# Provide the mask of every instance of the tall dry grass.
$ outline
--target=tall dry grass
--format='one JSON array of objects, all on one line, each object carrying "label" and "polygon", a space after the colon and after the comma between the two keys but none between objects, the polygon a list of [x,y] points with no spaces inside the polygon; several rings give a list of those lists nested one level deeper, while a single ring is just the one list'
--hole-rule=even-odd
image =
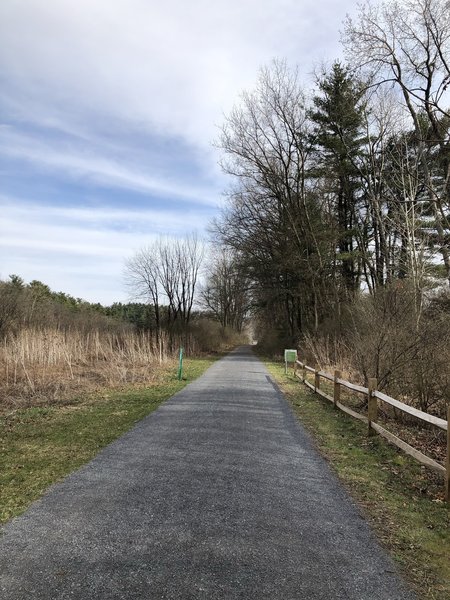
[{"label": "tall dry grass", "polygon": [[157,374],[159,364],[169,359],[168,342],[165,336],[158,340],[149,333],[139,333],[130,331],[117,333],[96,331],[84,332],[77,330],[61,330],[54,328],[41,329],[25,328],[14,334],[6,335],[0,348],[0,408],[36,405],[39,404],[61,402],[75,394],[102,387],[111,387],[132,383],[141,383],[151,381]]}]

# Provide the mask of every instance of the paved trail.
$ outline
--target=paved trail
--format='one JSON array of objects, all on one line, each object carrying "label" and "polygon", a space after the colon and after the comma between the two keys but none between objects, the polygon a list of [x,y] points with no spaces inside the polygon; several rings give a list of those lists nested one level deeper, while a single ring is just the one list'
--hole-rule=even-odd
[{"label": "paved trail", "polygon": [[227,600],[413,600],[413,596],[401,583],[390,560],[379,547],[361,516],[299,425],[262,364],[244,347],[213,365],[207,373],[172,398],[125,435],[101,452],[93,461],[57,485],[23,515],[6,526],[0,539],[0,597],[4,600],[222,599]]}]

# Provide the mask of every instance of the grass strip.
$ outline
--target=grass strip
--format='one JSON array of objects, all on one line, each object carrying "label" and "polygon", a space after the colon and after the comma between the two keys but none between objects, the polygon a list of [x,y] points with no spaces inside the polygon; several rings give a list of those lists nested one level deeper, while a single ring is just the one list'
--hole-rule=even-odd
[{"label": "grass strip", "polygon": [[359,506],[381,543],[397,562],[406,579],[414,588],[419,598],[430,600],[450,600],[450,513],[448,505],[442,501],[442,481],[423,467],[380,438],[367,436],[367,426],[337,410],[330,403],[311,392],[291,375],[284,375],[284,364],[266,361],[267,367],[292,405],[299,420],[312,435],[318,448],[328,461]]},{"label": "grass strip", "polygon": [[184,362],[183,382],[176,379],[176,367],[159,368],[155,378],[147,387],[129,387],[119,390],[107,390],[75,399],[68,404],[43,406],[18,410],[0,417],[0,524],[24,511],[31,503],[42,495],[49,486],[70,473],[94,457],[100,449],[107,445],[131,428],[134,424],[157,408],[160,404],[204,372],[216,358],[189,359]]}]

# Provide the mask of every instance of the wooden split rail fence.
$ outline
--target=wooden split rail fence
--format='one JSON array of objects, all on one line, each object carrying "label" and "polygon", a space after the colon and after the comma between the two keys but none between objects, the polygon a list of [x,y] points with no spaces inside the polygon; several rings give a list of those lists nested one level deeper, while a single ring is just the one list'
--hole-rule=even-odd
[{"label": "wooden split rail fence", "polygon": [[[377,390],[377,379],[368,379],[368,387],[357,385],[342,379],[340,370],[335,370],[333,375],[307,365],[296,359],[294,364],[294,373],[305,385],[316,393],[330,401],[338,408],[349,415],[368,424],[368,435],[373,435],[377,433],[399,448],[422,464],[443,475],[445,484],[445,500],[450,503],[450,406],[448,410],[447,421],[407,405]],[[445,466],[419,451],[380,425],[377,421],[379,400],[407,414],[441,429],[447,432],[447,443],[446,462]],[[341,386],[349,390],[366,396],[368,408],[366,416],[355,411],[341,403]],[[333,384],[333,397],[320,389],[320,378],[328,380]],[[307,372],[314,374],[314,385],[307,380]]]}]

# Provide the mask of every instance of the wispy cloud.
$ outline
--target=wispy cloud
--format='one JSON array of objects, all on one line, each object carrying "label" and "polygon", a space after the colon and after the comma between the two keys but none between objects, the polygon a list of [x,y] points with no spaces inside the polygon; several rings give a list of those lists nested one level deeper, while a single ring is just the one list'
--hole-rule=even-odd
[{"label": "wispy cloud", "polygon": [[218,127],[243,89],[253,86],[259,67],[278,57],[298,65],[305,76],[323,59],[334,59],[339,52],[338,29],[345,12],[355,9],[355,1],[311,0],[207,0],[158,2],[145,0],[1,0],[0,11],[0,151],[4,178],[0,243],[0,277],[15,271],[28,279],[39,278],[55,287],[89,299],[107,301],[124,297],[121,280],[122,258],[160,232],[178,236],[193,229],[202,230],[221,203],[220,192],[225,183],[217,165],[218,156],[210,141],[217,137]]},{"label": "wispy cloud", "polygon": [[62,207],[30,203],[0,195],[0,204],[2,215],[0,234],[0,246],[32,248],[50,251],[56,250],[82,255],[120,257],[146,243],[156,235],[164,235],[181,236],[188,230],[202,230],[206,225],[211,214],[207,211],[202,214],[197,211],[139,210],[114,209],[107,207]]},{"label": "wispy cloud", "polygon": [[209,211],[179,213],[167,210],[146,210],[137,211],[105,207],[93,208],[75,208],[40,205],[9,197],[0,196],[0,208],[2,215],[0,226],[0,254],[7,260],[2,260],[0,277],[4,278],[11,273],[18,273],[28,280],[41,279],[53,287],[93,301],[109,302],[128,299],[121,279],[125,260],[138,249],[148,244],[159,235],[181,236],[188,230],[201,232],[209,218]]},{"label": "wispy cloud", "polygon": [[63,175],[73,178],[89,180],[99,185],[110,188],[116,187],[154,195],[188,200],[195,203],[206,204],[213,206],[218,204],[218,191],[213,189],[208,190],[199,188],[195,188],[185,183],[160,179],[151,176],[141,170],[136,170],[128,166],[124,161],[120,163],[95,153],[91,150],[79,148],[78,151],[55,141],[52,146],[27,135],[17,134],[9,127],[2,127],[0,131],[0,153],[7,156],[21,159],[31,163],[41,168],[50,169],[58,172],[59,178]]},{"label": "wispy cloud", "polygon": [[112,118],[165,134],[181,135],[191,143],[208,145],[214,134],[214,125],[235,101],[237,92],[253,83],[258,67],[276,57],[287,57],[309,72],[313,61],[338,52],[338,27],[347,10],[356,4],[351,0],[338,3],[289,0],[198,0],[188,3],[178,0],[162,3],[134,0],[111,2],[107,0],[28,0],[24,2],[3,0],[0,14],[3,25],[0,63],[6,76],[12,77],[24,103],[28,99],[47,108],[49,98],[53,110],[70,117],[82,113],[101,120]]}]

